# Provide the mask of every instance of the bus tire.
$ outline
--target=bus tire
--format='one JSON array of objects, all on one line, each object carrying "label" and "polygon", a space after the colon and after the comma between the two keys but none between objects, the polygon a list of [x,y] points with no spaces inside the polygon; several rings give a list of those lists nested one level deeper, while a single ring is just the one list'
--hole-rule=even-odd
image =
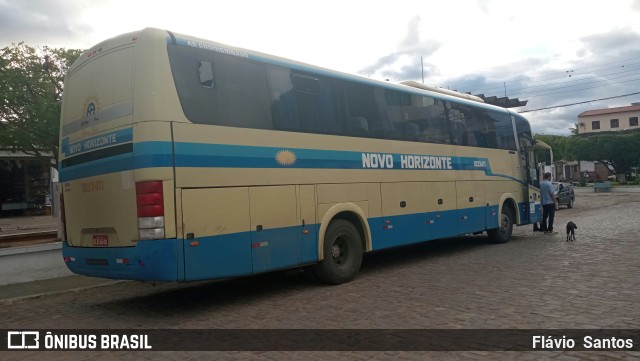
[{"label": "bus tire", "polygon": [[499,225],[499,228],[490,230],[487,232],[489,237],[490,242],[495,243],[506,243],[511,239],[511,235],[513,230],[515,217],[511,208],[505,204],[502,208]]},{"label": "bus tire", "polygon": [[315,273],[321,281],[331,284],[341,284],[351,281],[358,273],[362,262],[363,252],[361,237],[358,231],[354,225],[348,221],[340,219],[336,219],[330,223],[325,234],[323,247],[324,255],[324,259],[315,266]]}]

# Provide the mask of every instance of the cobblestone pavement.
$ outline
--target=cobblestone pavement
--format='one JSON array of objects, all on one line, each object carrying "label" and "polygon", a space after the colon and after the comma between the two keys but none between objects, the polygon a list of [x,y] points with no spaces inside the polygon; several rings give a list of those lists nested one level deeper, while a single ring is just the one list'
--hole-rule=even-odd
[{"label": "cobblestone pavement", "polygon": [[[224,282],[174,283],[154,285],[129,281],[92,289],[49,296],[5,305],[0,311],[0,328],[37,329],[56,328],[169,328],[173,329],[212,328],[347,328],[418,329],[451,328],[578,329],[607,328],[640,329],[640,228],[638,224],[640,194],[602,193],[580,193],[573,209],[562,209],[556,212],[556,236],[531,232],[530,226],[516,228],[512,242],[501,245],[487,244],[481,235],[434,242],[367,255],[359,277],[350,283],[337,286],[327,286],[310,283],[298,274],[278,273]],[[3,360],[36,359],[140,359],[168,360],[187,359],[257,360],[302,359],[394,360],[443,359],[554,359],[563,360],[640,359],[640,352],[275,352],[153,352],[81,353],[59,352],[16,352],[0,355]],[[570,219],[578,225],[577,242],[565,243],[564,226]]]}]

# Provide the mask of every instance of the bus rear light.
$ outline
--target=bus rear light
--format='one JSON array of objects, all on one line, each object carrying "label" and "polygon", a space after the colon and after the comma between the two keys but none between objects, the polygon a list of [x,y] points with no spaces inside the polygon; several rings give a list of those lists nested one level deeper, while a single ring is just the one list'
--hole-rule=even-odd
[{"label": "bus rear light", "polygon": [[136,198],[138,221],[139,235],[139,239],[144,240],[165,238],[164,223],[164,210],[163,187],[162,181],[145,181],[136,183]]},{"label": "bus rear light", "polygon": [[164,209],[163,205],[138,205],[137,209],[138,217],[149,217],[164,216]]},{"label": "bus rear light", "polygon": [[165,235],[164,228],[152,228],[148,229],[139,229],[139,239],[142,240],[160,239],[165,237]]},{"label": "bus rear light", "polygon": [[66,256],[68,257],[64,257],[63,259],[65,263],[75,262],[75,258],[73,257],[72,257]]},{"label": "bus rear light", "polygon": [[164,216],[164,211],[163,190],[162,181],[147,181],[136,183],[136,200],[138,217],[147,217]]},{"label": "bus rear light", "polygon": [[136,185],[136,193],[139,194],[160,193],[164,192],[163,191],[162,181],[144,181],[142,182],[137,182]]},{"label": "bus rear light", "polygon": [[163,198],[162,193],[148,193],[146,194],[137,194],[137,203],[139,206],[148,205],[155,205],[162,204]]},{"label": "bus rear light", "polygon": [[139,218],[138,219],[138,228],[142,229],[153,228],[160,228],[165,226],[164,221],[164,217],[141,217]]}]

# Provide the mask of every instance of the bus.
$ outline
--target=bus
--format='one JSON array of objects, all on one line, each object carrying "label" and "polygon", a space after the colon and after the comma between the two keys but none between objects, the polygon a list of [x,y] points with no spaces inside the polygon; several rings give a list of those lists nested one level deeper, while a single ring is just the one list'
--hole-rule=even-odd
[{"label": "bus", "polygon": [[60,128],[60,184],[63,225],[63,259],[73,273],[103,278],[160,281],[189,281],[243,276],[291,268],[305,269],[326,283],[339,284],[352,280],[360,269],[363,253],[438,239],[486,232],[491,242],[509,242],[514,226],[539,222],[541,210],[535,144],[528,121],[517,113],[483,103],[480,98],[408,82],[398,84],[366,78],[159,29],[150,28],[109,39],[85,51],[70,68],[66,77]]}]

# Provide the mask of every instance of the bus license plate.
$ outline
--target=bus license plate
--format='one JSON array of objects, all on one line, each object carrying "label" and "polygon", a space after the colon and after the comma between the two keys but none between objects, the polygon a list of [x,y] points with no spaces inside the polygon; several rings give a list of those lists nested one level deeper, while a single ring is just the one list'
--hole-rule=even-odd
[{"label": "bus license plate", "polygon": [[108,235],[93,235],[92,241],[92,245],[94,246],[103,247],[108,246]]}]

